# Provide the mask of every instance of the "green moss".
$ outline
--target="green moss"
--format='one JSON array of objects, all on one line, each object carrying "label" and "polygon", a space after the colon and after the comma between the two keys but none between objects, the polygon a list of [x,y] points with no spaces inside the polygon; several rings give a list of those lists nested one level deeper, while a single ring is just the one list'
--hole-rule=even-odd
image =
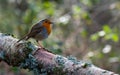
[{"label": "green moss", "polygon": [[63,56],[56,56],[58,57],[54,60],[56,61],[58,65],[63,66],[65,63],[66,62]]},{"label": "green moss", "polygon": [[72,61],[75,65],[79,64],[78,59],[77,61],[76,57],[70,56],[66,57],[68,58],[68,60]]},{"label": "green moss", "polygon": [[3,61],[5,58],[5,51],[1,51],[0,53],[0,57]]},{"label": "green moss", "polygon": [[4,36],[10,36],[15,37],[13,34],[5,33],[1,35]]},{"label": "green moss", "polygon": [[35,67],[39,65],[38,64],[35,58],[30,54],[29,54],[28,58],[22,63],[21,63],[20,67],[22,68],[26,68],[24,69],[29,68],[30,70],[34,70],[32,69],[37,68]]},{"label": "green moss", "polygon": [[30,54],[33,50],[37,50],[37,49],[31,42],[26,42],[25,48],[26,47],[30,52]]},{"label": "green moss", "polygon": [[[62,75],[66,75],[64,71],[63,73],[63,67],[59,66],[60,67],[55,67],[55,69],[53,65],[48,65],[48,66],[44,68],[43,65],[42,61],[41,60],[41,64],[37,62],[37,61],[34,57],[34,55],[33,57],[30,53],[28,57],[20,66],[21,68],[28,69],[31,71],[33,71],[35,75],[47,75],[51,74]],[[58,57],[58,59],[59,59],[59,58]],[[38,64],[39,64],[39,65],[38,66]],[[42,69],[42,67],[43,67],[43,68]]]},{"label": "green moss", "polygon": [[92,64],[84,62],[82,65],[83,68],[86,68],[92,66]]}]

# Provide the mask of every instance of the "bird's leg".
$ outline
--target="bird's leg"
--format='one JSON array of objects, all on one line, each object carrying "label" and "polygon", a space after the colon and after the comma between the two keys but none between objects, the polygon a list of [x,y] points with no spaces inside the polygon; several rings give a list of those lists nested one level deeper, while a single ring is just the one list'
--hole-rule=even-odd
[{"label": "bird's leg", "polygon": [[39,47],[51,53],[52,53],[52,52],[45,48],[41,45],[40,41],[36,40],[36,42],[37,42]]},{"label": "bird's leg", "polygon": [[41,45],[40,41],[36,40],[38,44],[38,46],[41,48],[45,48]]}]

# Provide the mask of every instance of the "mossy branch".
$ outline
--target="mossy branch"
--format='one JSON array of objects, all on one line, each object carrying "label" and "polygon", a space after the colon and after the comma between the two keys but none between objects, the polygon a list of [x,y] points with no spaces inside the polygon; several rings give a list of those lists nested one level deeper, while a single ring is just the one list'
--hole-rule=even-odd
[{"label": "mossy branch", "polygon": [[72,57],[67,58],[59,55],[56,55],[46,50],[47,49],[40,48],[29,42],[23,41],[22,41],[18,43],[17,42],[18,39],[15,38],[10,35],[6,34],[0,33],[0,59],[1,61],[5,61],[7,63],[11,66],[14,66],[26,69],[28,69],[34,72],[35,74],[36,75],[44,74],[47,75],[119,75],[112,72],[105,70],[102,69],[95,66],[90,63],[85,62],[83,61],[79,61],[76,59]]}]

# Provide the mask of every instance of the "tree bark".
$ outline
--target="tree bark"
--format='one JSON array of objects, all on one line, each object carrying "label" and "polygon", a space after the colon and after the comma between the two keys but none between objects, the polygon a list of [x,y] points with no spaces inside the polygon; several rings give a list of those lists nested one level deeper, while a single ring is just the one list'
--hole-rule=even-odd
[{"label": "tree bark", "polygon": [[4,61],[11,66],[14,66],[26,69],[28,69],[34,72],[35,75],[45,74],[46,75],[119,75],[112,72],[108,71],[97,67],[90,63],[80,60],[80,61],[73,57],[69,57],[67,58],[60,55],[54,54],[51,52],[50,52],[44,48],[41,48],[29,42],[25,41],[16,42],[19,40],[12,36],[7,34],[0,33],[0,60],[3,61]]}]

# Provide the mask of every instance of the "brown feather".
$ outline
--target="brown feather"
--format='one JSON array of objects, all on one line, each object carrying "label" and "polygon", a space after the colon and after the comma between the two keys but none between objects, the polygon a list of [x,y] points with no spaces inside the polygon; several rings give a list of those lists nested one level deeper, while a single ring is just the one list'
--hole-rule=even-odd
[{"label": "brown feather", "polygon": [[31,29],[29,33],[19,40],[16,42],[20,42],[22,40],[27,40],[32,37],[36,37],[34,36],[37,35],[40,31],[41,33],[41,31],[43,27],[42,26],[41,27],[38,23],[34,25]]}]

